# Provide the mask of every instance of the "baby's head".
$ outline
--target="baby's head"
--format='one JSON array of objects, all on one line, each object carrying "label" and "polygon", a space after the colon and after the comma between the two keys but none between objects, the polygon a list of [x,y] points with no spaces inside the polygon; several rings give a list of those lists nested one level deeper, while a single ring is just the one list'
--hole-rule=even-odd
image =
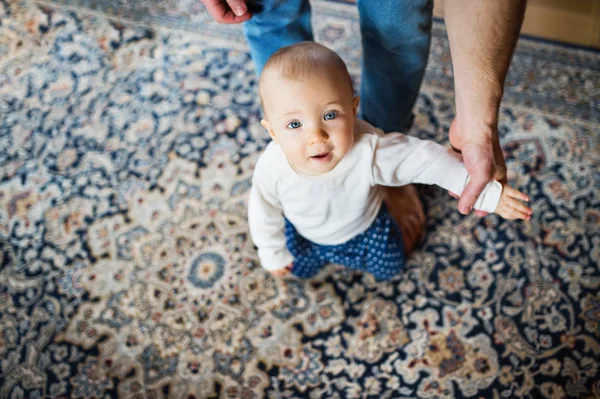
[{"label": "baby's head", "polygon": [[354,140],[354,125],[359,99],[353,96],[353,90],[351,80],[345,64],[336,53],[322,45],[312,42],[304,42],[279,49],[267,62],[263,70],[260,81],[260,92],[265,118],[260,123],[266,128],[273,139],[280,145],[292,167],[301,173],[314,175],[325,173],[333,169],[352,147]]}]

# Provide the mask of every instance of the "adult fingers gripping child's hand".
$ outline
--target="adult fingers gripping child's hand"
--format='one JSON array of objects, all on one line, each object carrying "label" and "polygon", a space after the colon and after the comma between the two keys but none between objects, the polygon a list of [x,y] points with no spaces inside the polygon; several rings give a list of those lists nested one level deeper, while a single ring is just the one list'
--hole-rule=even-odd
[{"label": "adult fingers gripping child's hand", "polygon": [[[452,148],[460,157],[471,177],[460,198],[454,192],[449,195],[459,199],[459,211],[464,214],[469,214],[479,195],[490,179],[499,180],[502,184],[506,183],[506,165],[498,137],[496,125],[482,126],[471,123],[459,123],[458,117],[452,121],[449,132],[449,138]],[[487,212],[476,210],[475,214],[480,217],[486,216]]]},{"label": "adult fingers gripping child's hand", "polygon": [[520,201],[529,201],[529,197],[525,194],[507,185],[504,185],[499,204],[494,212],[506,219],[511,220],[521,219],[524,220],[530,220],[532,213],[532,209]]}]

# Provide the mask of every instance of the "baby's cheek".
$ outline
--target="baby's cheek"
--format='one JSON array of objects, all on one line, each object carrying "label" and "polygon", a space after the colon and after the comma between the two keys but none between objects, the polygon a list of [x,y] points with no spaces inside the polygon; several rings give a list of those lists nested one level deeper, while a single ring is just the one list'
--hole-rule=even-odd
[{"label": "baby's cheek", "polygon": [[299,142],[294,148],[294,152],[297,156],[302,157],[304,157],[306,153],[307,149],[307,146],[303,143]]},{"label": "baby's cheek", "polygon": [[337,141],[338,141],[337,145],[344,153],[348,152],[351,147],[353,143],[353,133],[345,133],[341,135],[340,135]]}]

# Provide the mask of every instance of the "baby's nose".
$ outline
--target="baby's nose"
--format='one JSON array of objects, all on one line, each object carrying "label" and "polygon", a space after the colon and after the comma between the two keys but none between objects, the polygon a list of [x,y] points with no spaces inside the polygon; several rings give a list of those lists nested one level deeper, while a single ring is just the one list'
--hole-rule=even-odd
[{"label": "baby's nose", "polygon": [[327,142],[328,136],[327,132],[322,129],[318,128],[314,130],[313,130],[310,137],[310,142],[311,144]]}]

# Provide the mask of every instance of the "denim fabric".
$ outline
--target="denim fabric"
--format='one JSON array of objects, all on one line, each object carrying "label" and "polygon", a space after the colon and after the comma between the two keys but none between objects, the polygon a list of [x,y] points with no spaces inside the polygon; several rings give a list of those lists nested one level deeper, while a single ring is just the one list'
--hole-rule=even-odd
[{"label": "denim fabric", "polygon": [[[412,121],[412,110],[418,94],[425,69],[429,51],[433,0],[358,0],[357,5],[359,11],[363,50],[363,64],[360,94],[361,98],[360,117],[386,132],[397,131],[407,131]],[[313,36],[310,21],[310,6],[308,0],[260,0],[252,4],[259,9],[244,26],[247,39],[251,49],[251,54],[259,74],[269,57],[279,48],[302,41],[313,40]]]},{"label": "denim fabric", "polygon": [[257,9],[250,20],[244,23],[244,31],[251,50],[251,55],[256,67],[257,73],[259,75],[270,56],[280,48],[303,41],[313,41],[313,35],[310,18],[310,3],[306,0],[262,0],[254,2],[251,8]]}]

